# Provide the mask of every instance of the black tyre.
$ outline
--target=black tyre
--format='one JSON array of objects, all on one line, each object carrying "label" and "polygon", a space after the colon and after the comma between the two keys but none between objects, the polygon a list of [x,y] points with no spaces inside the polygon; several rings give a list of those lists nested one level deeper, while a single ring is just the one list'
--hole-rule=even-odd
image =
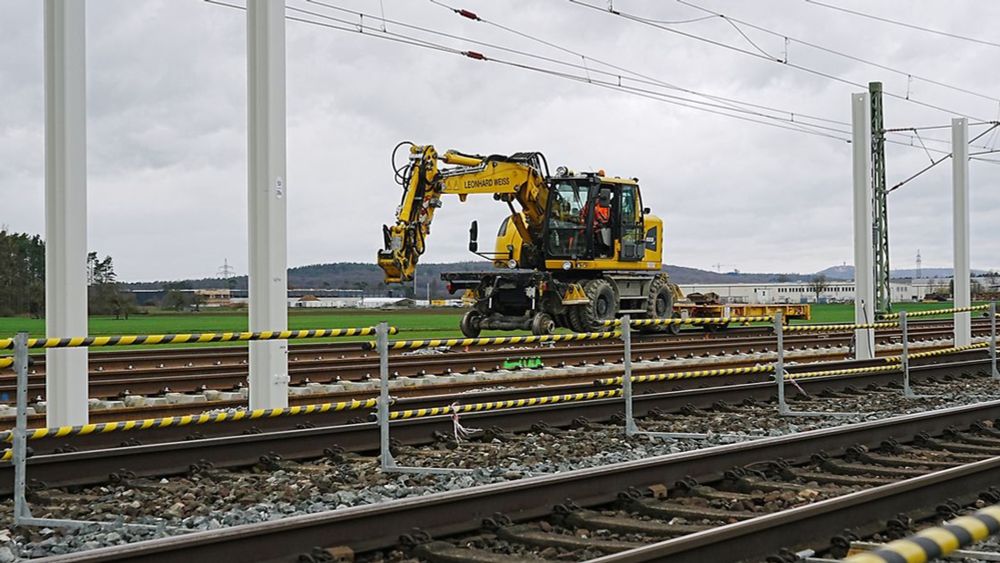
[{"label": "black tyre", "polygon": [[553,333],[555,329],[555,322],[549,314],[542,312],[543,313],[538,313],[533,317],[531,325],[532,333],[535,335],[549,335]]},{"label": "black tyre", "polygon": [[557,327],[564,328],[572,329],[570,321],[568,312],[566,313],[558,313],[554,315],[554,319]]},{"label": "black tyre", "polygon": [[473,310],[465,313],[460,322],[460,329],[464,336],[468,338],[478,338],[481,332],[480,322],[482,318],[482,314],[477,311]]},{"label": "black tyre", "polygon": [[[673,312],[673,291],[669,284],[668,279],[664,276],[657,276],[650,284],[646,304],[646,312],[645,317],[648,319],[663,320],[672,318],[675,316]],[[679,325],[668,325],[665,327],[650,327],[649,332],[669,332],[676,334],[679,329]]]},{"label": "black tyre", "polygon": [[584,332],[609,329],[601,325],[602,321],[615,319],[618,311],[618,300],[616,292],[610,282],[602,278],[587,281],[583,288],[589,300],[588,304],[575,307],[572,313],[574,317],[575,331]]},{"label": "black tyre", "polygon": [[647,303],[647,318],[660,320],[671,318],[673,311],[673,293],[668,283],[662,278],[658,278],[651,283]]},{"label": "black tyre", "polygon": [[582,311],[586,306],[584,305],[574,305],[569,307],[565,316],[566,318],[568,328],[574,332],[579,333],[588,331],[589,327],[581,320],[583,316]]}]

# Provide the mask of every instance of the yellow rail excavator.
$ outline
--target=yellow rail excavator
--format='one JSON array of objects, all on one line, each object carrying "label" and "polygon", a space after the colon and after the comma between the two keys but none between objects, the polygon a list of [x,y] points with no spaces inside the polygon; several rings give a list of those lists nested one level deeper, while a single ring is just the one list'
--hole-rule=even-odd
[{"label": "yellow rail excavator", "polygon": [[[662,270],[663,222],[643,207],[637,178],[607,177],[603,171],[577,173],[561,166],[551,175],[544,155],[534,152],[484,156],[465,154],[452,150],[439,155],[433,146],[403,142],[393,152],[395,176],[403,191],[394,226],[383,226],[384,248],[377,255],[387,283],[412,281],[419,257],[423,254],[434,214],[442,205],[442,195],[455,194],[464,202],[469,195],[488,194],[509,207],[510,215],[501,222],[493,252],[478,251],[478,222],[471,222],[469,251],[494,262],[494,271],[443,273],[449,292],[471,292],[475,304],[463,317],[459,326],[466,337],[477,337],[482,330],[530,330],[535,334],[551,334],[558,326],[582,333],[600,328],[601,322],[628,313],[634,318],[672,318],[674,300],[684,297]],[[396,154],[402,147],[408,147],[408,162],[396,168]]]}]

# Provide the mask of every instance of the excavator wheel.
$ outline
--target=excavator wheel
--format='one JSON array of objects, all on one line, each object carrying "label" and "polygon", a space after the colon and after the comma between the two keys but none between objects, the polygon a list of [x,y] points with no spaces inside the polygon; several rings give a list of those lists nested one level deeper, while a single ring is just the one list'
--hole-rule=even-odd
[{"label": "excavator wheel", "polygon": [[553,333],[555,329],[555,322],[549,314],[541,312],[534,315],[531,325],[532,334],[537,335],[549,335]]},{"label": "excavator wheel", "polygon": [[460,322],[460,329],[464,336],[468,338],[478,338],[481,332],[480,323],[482,316],[478,311],[472,310],[464,314]]},{"label": "excavator wheel", "polygon": [[[673,317],[673,294],[669,285],[664,277],[657,277],[651,282],[647,299],[646,314],[646,318],[659,320],[668,319]],[[668,331],[676,335],[679,330],[679,325],[668,325],[666,328],[662,327],[655,327],[654,332],[663,332]]]},{"label": "excavator wheel", "polygon": [[574,332],[579,333],[586,332],[590,330],[589,326],[582,324],[580,319],[583,315],[577,312],[589,306],[587,305],[572,305],[566,314],[567,327]]},{"label": "excavator wheel", "polygon": [[586,282],[583,288],[589,299],[589,303],[584,305],[574,307],[571,313],[574,323],[574,330],[581,332],[600,330],[607,328],[600,325],[601,321],[615,319],[618,311],[618,299],[615,291],[610,282],[602,278],[598,278]]},{"label": "excavator wheel", "polygon": [[571,326],[568,312],[566,313],[558,313],[554,315],[554,317],[557,328],[568,328],[572,330],[572,326]]}]

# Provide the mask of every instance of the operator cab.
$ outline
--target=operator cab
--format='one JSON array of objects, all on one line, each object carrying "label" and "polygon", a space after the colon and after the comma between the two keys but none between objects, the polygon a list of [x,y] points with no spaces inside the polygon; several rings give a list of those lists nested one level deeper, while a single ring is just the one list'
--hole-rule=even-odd
[{"label": "operator cab", "polygon": [[604,178],[603,173],[588,173],[580,176],[572,175],[553,177],[549,183],[549,197],[544,237],[546,255],[550,258],[567,258],[575,260],[638,261],[643,258],[645,247],[643,237],[643,212],[638,186],[634,181]]}]

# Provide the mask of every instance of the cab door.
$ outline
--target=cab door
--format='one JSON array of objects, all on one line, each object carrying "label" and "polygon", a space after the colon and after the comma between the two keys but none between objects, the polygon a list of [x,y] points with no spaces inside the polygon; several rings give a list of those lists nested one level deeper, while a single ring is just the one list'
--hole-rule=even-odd
[{"label": "cab door", "polygon": [[620,241],[620,252],[619,261],[639,261],[643,259],[645,253],[644,226],[641,201],[637,186],[625,184],[620,187],[619,207]]}]

